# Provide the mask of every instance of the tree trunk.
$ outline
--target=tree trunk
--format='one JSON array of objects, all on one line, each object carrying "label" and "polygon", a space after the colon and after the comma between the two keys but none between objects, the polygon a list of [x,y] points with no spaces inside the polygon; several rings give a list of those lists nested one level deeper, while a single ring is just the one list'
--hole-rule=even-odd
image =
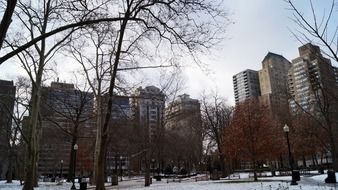
[{"label": "tree trunk", "polygon": [[332,163],[332,167],[334,168],[332,168],[335,172],[338,171],[338,167],[336,150],[336,145],[335,140],[334,133],[332,129],[332,127],[329,127],[330,132],[329,136],[330,140],[330,148]]},{"label": "tree trunk", "polygon": [[77,144],[77,132],[78,126],[74,126],[73,134],[72,139],[71,147],[70,148],[70,158],[68,171],[67,182],[68,182],[72,181],[74,174],[74,166],[75,168],[74,162],[75,156],[74,145]]},{"label": "tree trunk", "polygon": [[307,167],[306,162],[305,156],[303,156],[303,167],[306,168]]},{"label": "tree trunk", "polygon": [[27,152],[25,164],[25,178],[24,182],[23,190],[33,190],[34,188],[36,172],[37,152],[38,143],[37,140],[38,133],[37,131],[38,119],[40,100],[40,88],[41,84],[42,72],[41,71],[41,75],[36,82],[34,88],[33,86],[32,99],[32,111],[28,128],[28,135],[27,135],[29,140],[27,144]]},{"label": "tree trunk", "polygon": [[145,153],[145,187],[146,187],[150,186],[150,162],[148,150],[146,150]]},{"label": "tree trunk", "polygon": [[[117,48],[113,67],[109,87],[109,96],[107,108],[107,112],[106,112],[103,125],[97,125],[96,146],[95,152],[94,169],[95,174],[96,190],[105,190],[104,183],[104,165],[106,152],[108,127],[110,123],[112,111],[113,97],[114,95],[115,81],[117,74],[118,65],[122,51],[123,38],[130,15],[130,7],[128,7],[126,12],[125,17],[121,25],[120,36],[119,36]],[[103,107],[96,108],[101,111]],[[101,119],[101,115],[98,115],[99,119]],[[99,102],[100,106],[103,102]],[[99,96],[102,94],[98,94]]]},{"label": "tree trunk", "polygon": [[220,161],[219,159],[222,173],[222,178],[225,178],[227,175],[227,173],[225,165],[225,157],[222,153],[220,156]]},{"label": "tree trunk", "polygon": [[7,33],[9,27],[12,21],[12,16],[17,3],[17,0],[7,0],[7,2],[6,9],[1,22],[0,25],[0,49],[1,49]]},{"label": "tree trunk", "polygon": [[100,92],[98,92],[98,96],[96,98],[96,107],[97,105],[96,112],[96,127],[97,125],[96,136],[95,148],[94,159],[94,170],[92,183],[93,185],[97,185],[98,175],[97,175],[99,172],[99,159],[102,134],[102,107],[101,96]]},{"label": "tree trunk", "polygon": [[[26,171],[24,183],[23,190],[33,190],[33,186],[37,186],[37,172],[38,150],[39,129],[38,127],[40,107],[41,93],[42,79],[45,63],[46,56],[45,55],[46,47],[46,43],[45,39],[41,40],[41,45],[40,49],[36,49],[39,54],[39,60],[37,64],[37,70],[35,82],[33,80],[32,83],[31,110],[28,132],[27,154],[25,166]],[[48,14],[46,14],[46,18],[44,18],[42,27],[41,32],[42,35],[46,33],[47,24],[48,18]]]},{"label": "tree trunk", "polygon": [[257,172],[257,165],[255,160],[253,160],[253,169],[254,177],[254,181],[258,181]]},{"label": "tree trunk", "polygon": [[96,190],[105,190],[104,181],[105,183],[105,173],[104,175],[105,167],[106,150],[107,144],[107,137],[108,136],[104,135],[101,140],[100,149],[98,157],[99,163],[98,161],[97,170],[98,168],[96,175],[97,176],[96,181]]},{"label": "tree trunk", "polygon": [[9,154],[8,164],[8,168],[6,178],[6,183],[12,183],[13,173],[13,164],[14,152],[12,147],[10,147]]}]

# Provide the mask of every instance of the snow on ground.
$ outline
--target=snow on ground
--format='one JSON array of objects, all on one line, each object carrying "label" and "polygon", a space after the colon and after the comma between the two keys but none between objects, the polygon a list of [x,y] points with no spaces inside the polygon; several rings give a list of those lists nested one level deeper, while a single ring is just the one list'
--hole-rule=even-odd
[{"label": "snow on ground", "polygon": [[[227,179],[223,179],[218,181],[201,181],[195,182],[195,178],[185,179],[180,182],[164,179],[160,182],[153,180],[153,184],[149,187],[144,187],[144,180],[142,179],[127,180],[119,182],[119,186],[109,186],[106,188],[110,190],[121,189],[144,190],[225,190],[223,189],[232,190],[329,190],[338,189],[335,185],[329,184],[324,184],[324,179],[326,178],[326,174],[322,175],[318,175],[310,177],[301,177],[301,181],[299,181],[297,186],[290,186],[289,181],[291,180],[291,176],[275,177],[271,177],[259,178],[260,181],[256,182],[252,182],[250,178],[242,178],[242,177],[246,176],[241,174],[241,178],[242,179],[235,179],[231,180]],[[69,190],[71,186],[71,183],[64,183],[61,185],[57,185],[56,183],[48,182],[40,182],[40,186],[35,190]],[[10,184],[5,183],[5,181],[0,181],[0,190],[18,190],[22,189],[18,181],[14,181],[14,183]],[[77,189],[79,189],[79,186],[77,182]],[[94,189],[94,187],[89,187],[89,189]]]},{"label": "snow on ground", "polygon": [[[40,190],[70,190],[70,189],[72,185],[71,183],[63,183],[62,185],[58,185],[54,182],[40,182],[39,185],[39,187],[33,189]],[[19,182],[20,181],[13,181],[13,183],[9,184],[5,182],[7,181],[0,181],[0,190],[21,190],[22,188],[22,187]],[[76,188],[79,189],[79,185],[77,184],[76,183]]]}]

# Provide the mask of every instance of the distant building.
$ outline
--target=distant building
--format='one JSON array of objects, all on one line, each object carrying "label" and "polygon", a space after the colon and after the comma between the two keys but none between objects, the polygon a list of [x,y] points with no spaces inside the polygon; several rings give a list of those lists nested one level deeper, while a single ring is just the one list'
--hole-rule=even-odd
[{"label": "distant building", "polygon": [[163,132],[164,126],[164,118],[165,98],[165,94],[158,88],[154,86],[148,86],[144,88],[140,87],[137,89],[132,97],[132,103],[131,101],[133,112],[134,117],[137,122],[144,130],[145,134],[149,140],[149,142],[154,142],[159,135]]},{"label": "distant building", "polygon": [[6,175],[8,164],[8,143],[9,139],[8,134],[10,134],[10,132],[12,124],[12,116],[14,108],[16,89],[16,88],[13,83],[13,81],[0,80],[0,179],[6,177]]},{"label": "distant building", "polygon": [[61,159],[63,162],[63,174],[68,176],[68,169],[70,165],[70,157],[72,148],[73,135],[77,135],[78,152],[77,150],[76,175],[88,175],[92,172],[93,166],[93,157],[95,141],[95,123],[93,120],[94,97],[92,93],[82,91],[75,89],[74,85],[66,83],[52,82],[50,87],[42,87],[42,95],[40,108],[41,112],[41,121],[42,119],[39,152],[39,161],[38,170],[40,175],[49,176],[54,176],[59,175],[61,164]]},{"label": "distant building", "polygon": [[241,72],[233,76],[233,85],[234,89],[235,101],[237,103],[241,102],[247,99],[252,97],[256,97],[260,96],[260,86],[259,81],[258,72],[253,70],[248,69],[246,70]]},{"label": "distant building", "polygon": [[129,120],[131,116],[130,99],[130,97],[126,96],[114,96],[113,99],[113,104],[112,117],[113,121],[117,121],[115,120],[122,121]]},{"label": "distant building", "polygon": [[[111,124],[109,132],[109,139],[107,148],[106,159],[106,168],[109,175],[115,172],[119,173],[121,171],[126,171],[130,168],[129,165],[129,159],[128,155],[131,148],[125,149],[126,146],[130,147],[133,145],[127,140],[126,136],[130,136],[133,134],[129,134],[131,127],[131,114],[130,101],[130,97],[126,96],[113,96],[112,111],[111,120]],[[107,109],[108,103],[107,105],[108,100],[106,95],[103,104]],[[106,113],[104,112],[103,117]]]},{"label": "distant building", "polygon": [[[196,166],[201,159],[202,155],[202,127],[200,105],[199,101],[197,99],[193,99],[187,94],[181,95],[174,101],[169,104],[166,109],[166,130],[170,133],[177,137],[176,140],[182,145],[176,147],[174,152],[169,156],[177,156],[171,159],[176,161],[182,158],[181,162],[188,163],[193,164]],[[181,165],[178,162],[177,165]],[[191,169],[190,167],[186,169]]]},{"label": "distant building", "polygon": [[335,76],[336,84],[338,87],[338,67],[336,67],[332,66],[333,71]]},{"label": "distant building", "polygon": [[292,66],[289,71],[288,82],[289,87],[291,96],[290,100],[290,107],[292,112],[295,113],[300,110],[300,107],[307,111],[316,112],[318,109],[318,101],[323,97],[322,90],[327,93],[326,98],[331,98],[330,107],[332,109],[336,109],[334,105],[338,101],[332,99],[332,94],[333,96],[337,95],[337,80],[338,82],[337,68],[332,67],[331,63],[329,59],[323,57],[318,46],[313,45],[309,43],[298,48],[300,56],[292,61]]},{"label": "distant building", "polygon": [[291,67],[291,63],[287,59],[280,55],[273,53],[269,52],[265,57],[262,62],[262,68],[259,72],[259,79],[261,96],[259,99],[261,104],[265,106],[269,109],[272,116],[278,117],[282,117],[282,113],[288,113],[288,85],[287,81],[288,77],[288,71]]}]

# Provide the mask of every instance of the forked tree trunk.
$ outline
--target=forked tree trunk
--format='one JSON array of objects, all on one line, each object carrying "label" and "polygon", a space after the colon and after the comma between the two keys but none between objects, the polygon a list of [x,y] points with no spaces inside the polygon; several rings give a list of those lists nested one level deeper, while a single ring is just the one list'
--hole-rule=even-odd
[{"label": "forked tree trunk", "polygon": [[[36,173],[37,169],[36,168],[38,156],[38,137],[39,135],[38,126],[40,107],[41,94],[42,78],[45,62],[45,40],[41,40],[41,49],[39,53],[38,71],[36,75],[36,81],[34,82],[32,81],[33,90],[32,91],[31,107],[30,122],[29,120],[28,133],[27,154],[25,164],[25,178],[24,182],[23,190],[33,190],[34,186],[36,186],[35,182],[36,178]],[[45,23],[45,27],[43,28],[42,33],[45,33],[47,23]]]},{"label": "forked tree trunk", "polygon": [[[125,16],[124,20],[122,22],[118,42],[116,53],[109,86],[109,96],[106,114],[105,113],[104,121],[103,125],[97,125],[97,133],[96,137],[97,137],[96,141],[94,167],[95,174],[96,190],[105,190],[104,181],[105,162],[107,146],[107,142],[108,128],[110,125],[114,92],[115,84],[117,73],[118,66],[120,58],[122,51],[122,47],[124,35],[126,28],[130,15],[130,7],[128,7]],[[99,107],[96,109],[101,109],[103,107]],[[98,102],[101,106],[102,102]],[[96,116],[101,118],[101,116]]]},{"label": "forked tree trunk", "polygon": [[40,100],[40,90],[42,74],[41,70],[41,75],[38,79],[35,84],[37,84],[33,87],[32,98],[32,111],[28,128],[28,137],[27,152],[25,164],[25,176],[23,190],[33,190],[34,188],[36,172],[37,152],[37,137],[38,133],[37,131],[38,119]]}]

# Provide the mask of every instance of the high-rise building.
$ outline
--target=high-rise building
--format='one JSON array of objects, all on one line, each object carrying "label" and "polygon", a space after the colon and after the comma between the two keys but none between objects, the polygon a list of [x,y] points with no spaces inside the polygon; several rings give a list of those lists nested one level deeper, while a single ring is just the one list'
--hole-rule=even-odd
[{"label": "high-rise building", "polygon": [[73,84],[54,82],[52,82],[50,87],[43,87],[42,91],[40,109],[42,123],[41,123],[39,151],[39,161],[38,170],[40,175],[49,176],[58,176],[60,171],[61,164],[61,160],[64,167],[63,174],[68,176],[68,169],[71,163],[70,156],[73,148],[72,144],[76,138],[76,144],[78,145],[76,165],[76,174],[89,175],[92,171],[93,157],[95,141],[95,123],[93,117],[93,107],[94,98],[93,93],[82,91],[75,88]]},{"label": "high-rise building", "polygon": [[143,127],[146,136],[150,142],[154,142],[158,135],[163,131],[164,127],[164,118],[165,98],[165,94],[158,88],[154,86],[148,86],[144,88],[140,87],[137,89],[132,97],[132,106],[134,117],[140,127]]},{"label": "high-rise building", "polygon": [[248,69],[246,70],[241,72],[233,76],[233,84],[234,88],[235,102],[238,103],[245,100],[249,98],[256,97],[260,96],[260,86],[259,81],[258,72],[253,70]]},{"label": "high-rise building", "polygon": [[16,87],[14,86],[13,81],[0,80],[0,178],[5,178],[8,166],[8,146],[9,136],[7,135],[11,134],[12,116],[14,108],[15,96]]},{"label": "high-rise building", "polygon": [[[294,113],[301,109],[308,111],[316,112],[318,108],[318,103],[319,99],[323,98],[322,92],[326,92],[326,99],[337,95],[337,68],[332,67],[331,63],[329,59],[323,57],[318,46],[313,45],[309,43],[299,47],[299,52],[300,56],[292,61],[292,66],[289,72],[288,82],[291,96],[290,101],[290,107],[292,112]],[[336,100],[330,102],[330,107],[333,108]]]},{"label": "high-rise building", "polygon": [[[174,134],[179,144],[175,149],[171,156],[176,156],[171,158],[171,159],[175,160],[182,159],[182,161],[191,162],[189,163],[197,165],[201,158],[202,152],[202,127],[200,105],[199,101],[197,99],[193,99],[187,94],[181,95],[174,101],[169,104],[166,109],[166,130],[170,133]],[[180,165],[179,163],[176,164]]]},{"label": "high-rise building", "polygon": [[287,82],[288,76],[288,71],[291,67],[291,63],[285,58],[281,55],[269,52],[265,57],[262,62],[262,68],[259,72],[259,78],[261,97],[259,98],[260,104],[266,106],[269,110],[272,116],[276,116],[281,117],[281,113],[288,113],[288,86]]},{"label": "high-rise building", "polygon": [[338,67],[336,67],[332,66],[333,71],[335,76],[336,84],[338,87]]},{"label": "high-rise building", "polygon": [[[119,172],[128,170],[130,165],[129,161],[131,160],[127,156],[138,151],[132,148],[134,148],[133,144],[129,141],[128,142],[129,137],[133,135],[131,130],[132,128],[130,102],[130,97],[126,96],[113,96],[112,103],[112,109],[110,126],[108,130],[109,132],[109,137],[106,156],[106,166],[107,172],[112,173],[119,171]],[[104,96],[103,105],[104,105],[104,109],[107,108],[108,96]],[[105,116],[106,112],[102,115]]]}]

